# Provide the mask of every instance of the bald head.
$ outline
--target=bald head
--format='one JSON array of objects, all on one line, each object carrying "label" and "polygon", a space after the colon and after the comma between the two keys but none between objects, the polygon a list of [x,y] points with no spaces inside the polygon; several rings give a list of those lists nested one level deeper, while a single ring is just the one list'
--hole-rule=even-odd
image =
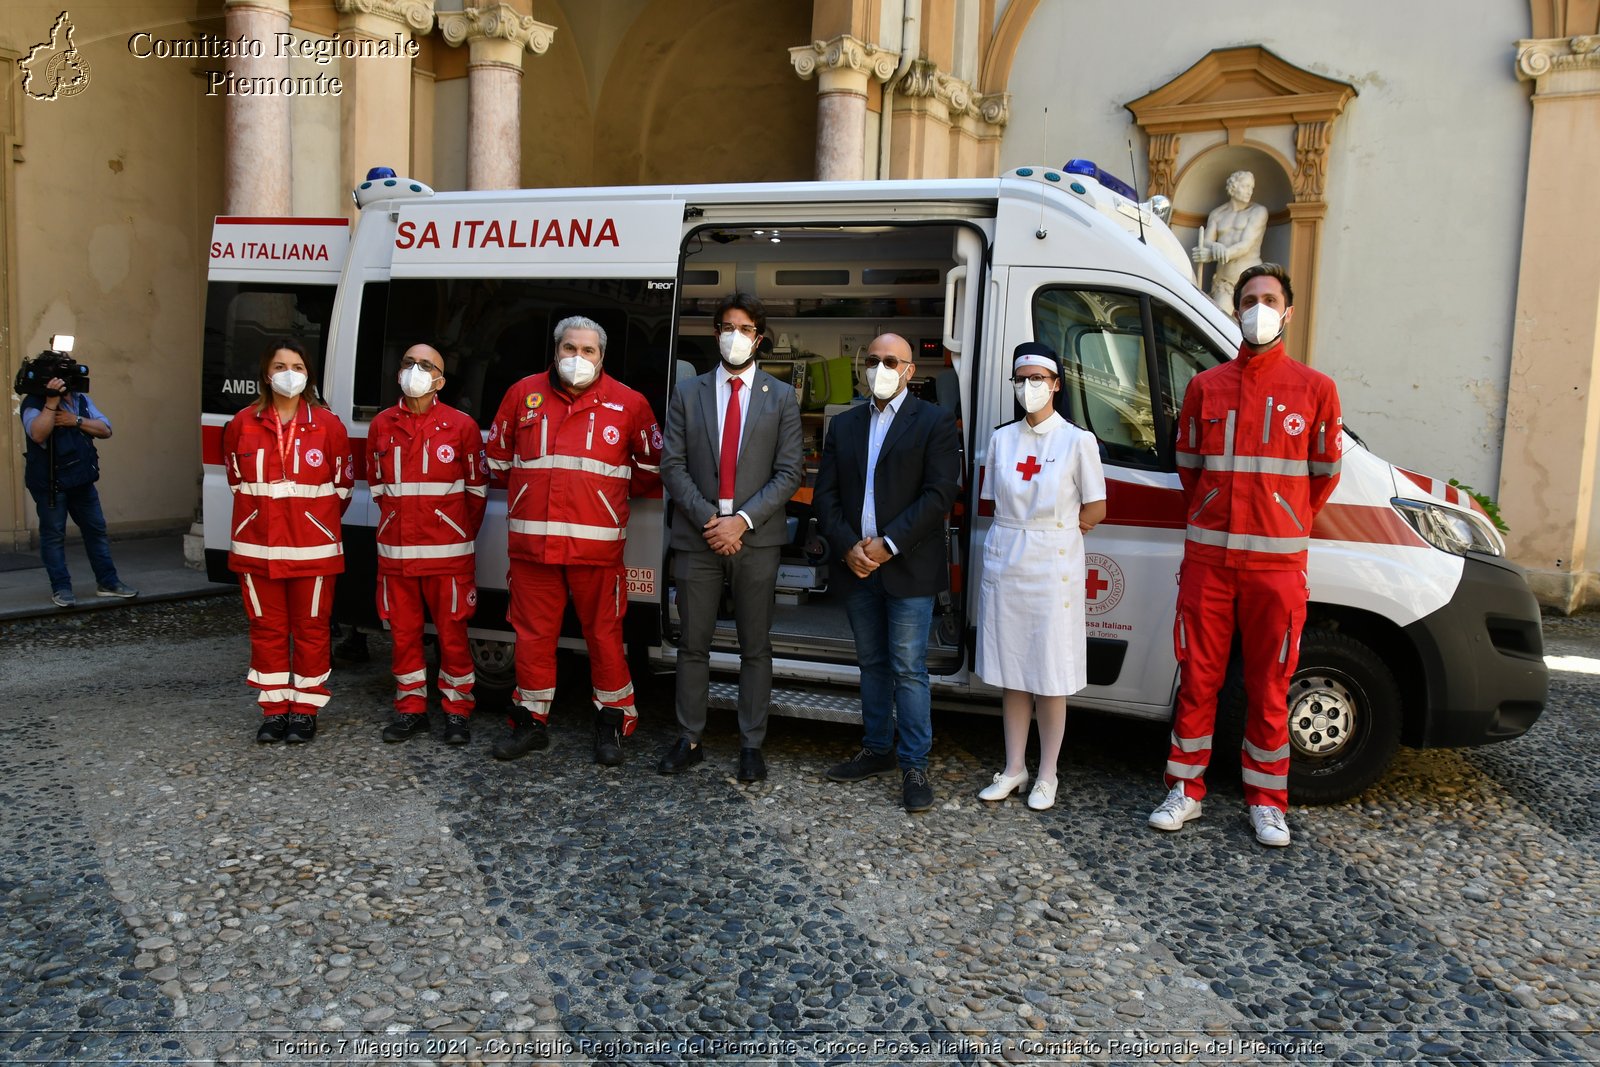
[{"label": "bald head", "polygon": [[416,344],[407,349],[402,356],[402,368],[412,363],[426,366],[435,373],[442,375],[444,368],[442,355],[432,346],[425,344]]},{"label": "bald head", "polygon": [[914,372],[911,347],[903,337],[893,333],[884,333],[875,337],[868,347],[865,359],[866,381],[868,391],[881,408],[901,392]]},{"label": "bald head", "polygon": [[876,336],[868,347],[868,355],[876,355],[880,358],[891,355],[909,365],[913,358],[912,348],[906,340],[898,334],[887,332]]}]

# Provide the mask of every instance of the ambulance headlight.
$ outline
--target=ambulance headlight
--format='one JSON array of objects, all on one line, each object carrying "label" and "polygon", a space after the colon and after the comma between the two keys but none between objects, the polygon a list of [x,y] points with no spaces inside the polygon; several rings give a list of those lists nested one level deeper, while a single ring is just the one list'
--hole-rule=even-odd
[{"label": "ambulance headlight", "polygon": [[1390,502],[1400,516],[1426,541],[1438,550],[1457,555],[1473,552],[1497,556],[1502,554],[1503,544],[1487,521],[1474,514],[1457,510],[1435,502],[1396,498]]}]

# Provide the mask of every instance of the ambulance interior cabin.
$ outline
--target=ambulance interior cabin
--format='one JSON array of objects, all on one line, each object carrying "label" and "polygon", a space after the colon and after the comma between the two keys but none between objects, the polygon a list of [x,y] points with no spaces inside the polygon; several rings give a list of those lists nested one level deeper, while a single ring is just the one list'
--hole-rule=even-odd
[{"label": "ambulance interior cabin", "polygon": [[[911,226],[706,227],[686,242],[680,278],[675,380],[712,369],[719,363],[713,316],[720,301],[735,290],[754,294],[765,303],[767,337],[757,355],[760,369],[794,386],[800,399],[804,480],[787,507],[791,537],[781,554],[772,635],[774,655],[844,663],[856,662],[855,645],[841,597],[837,594],[842,546],[825,545],[813,518],[811,500],[827,432],[833,416],[866,399],[861,363],[871,339],[882,331],[901,334],[912,346],[916,369],[907,390],[922,400],[945,406],[961,419],[959,382],[942,343],[946,275],[955,264],[957,226],[939,224]],[[952,587],[936,603],[929,648],[930,671],[952,672],[961,666],[961,560],[966,492],[965,479],[951,523]],[[737,640],[730,599],[725,595],[714,638],[714,649],[736,651]],[[679,629],[673,589],[667,592],[668,634]]]}]

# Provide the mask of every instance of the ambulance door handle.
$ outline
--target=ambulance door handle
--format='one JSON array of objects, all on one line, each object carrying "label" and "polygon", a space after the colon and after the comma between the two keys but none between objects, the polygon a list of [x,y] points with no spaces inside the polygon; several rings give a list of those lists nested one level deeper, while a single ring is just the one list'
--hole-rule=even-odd
[{"label": "ambulance door handle", "polygon": [[954,335],[956,306],[956,294],[958,286],[966,281],[968,274],[968,266],[964,263],[956,266],[947,272],[945,282],[944,316],[943,323],[943,346],[954,355],[960,355],[963,350],[963,341]]}]

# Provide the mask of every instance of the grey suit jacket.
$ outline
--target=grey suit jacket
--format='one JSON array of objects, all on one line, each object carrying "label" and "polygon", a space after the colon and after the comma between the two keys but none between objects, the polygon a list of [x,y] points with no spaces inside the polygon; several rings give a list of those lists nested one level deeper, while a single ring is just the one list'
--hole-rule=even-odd
[{"label": "grey suit jacket", "polygon": [[[737,464],[733,510],[745,512],[755,526],[744,535],[744,543],[755,547],[784,545],[788,540],[784,508],[802,480],[802,435],[798,399],[793,388],[757,368],[753,379]],[[661,466],[661,481],[675,504],[670,539],[672,549],[711,551],[702,534],[703,526],[717,511],[720,441],[718,435],[716,368],[678,385],[669,401]]]}]

